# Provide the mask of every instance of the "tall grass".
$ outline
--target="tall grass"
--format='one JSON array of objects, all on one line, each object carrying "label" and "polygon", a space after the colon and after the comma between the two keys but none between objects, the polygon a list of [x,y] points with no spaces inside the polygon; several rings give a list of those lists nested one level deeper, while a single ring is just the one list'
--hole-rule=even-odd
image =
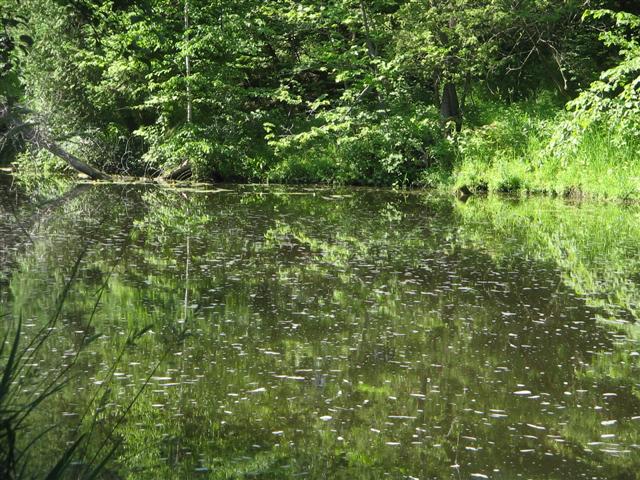
[{"label": "tall grass", "polygon": [[[60,365],[55,373],[42,376],[34,368],[40,353],[47,349],[47,343],[56,332],[55,328],[72,285],[78,275],[80,264],[86,252],[86,246],[74,264],[71,273],[62,290],[50,319],[23,345],[24,332],[21,318],[12,330],[9,326],[0,342],[0,367],[2,373],[0,379],[0,479],[13,480],[38,477],[53,480],[68,477],[72,470],[75,477],[89,480],[99,477],[120,446],[115,433],[148,384],[159,363],[154,368],[124,411],[107,432],[106,437],[92,452],[89,446],[95,441],[96,413],[109,389],[117,365],[124,355],[125,349],[135,345],[136,341],[149,330],[150,326],[135,330],[131,333],[103,383],[98,386],[75,431],[73,439],[58,456],[51,459],[41,459],[36,463],[48,465],[44,471],[30,469],[33,453],[50,450],[51,445],[44,445],[49,434],[57,429],[59,425],[46,427],[35,425],[35,419],[47,400],[65,388],[75,376],[74,367],[81,355],[101,334],[84,335],[81,345],[71,359]],[[87,327],[91,326],[110,274],[98,291]]]},{"label": "tall grass", "polygon": [[473,192],[533,193],[600,198],[627,199],[640,199],[640,155],[636,138],[632,133],[613,128],[605,121],[592,125],[588,128],[568,133],[562,131],[570,120],[570,114],[564,111],[551,96],[543,94],[534,99],[510,105],[481,105],[481,113],[475,120],[477,125],[467,130],[460,136],[458,155],[454,172],[454,186],[458,189],[467,189]]}]

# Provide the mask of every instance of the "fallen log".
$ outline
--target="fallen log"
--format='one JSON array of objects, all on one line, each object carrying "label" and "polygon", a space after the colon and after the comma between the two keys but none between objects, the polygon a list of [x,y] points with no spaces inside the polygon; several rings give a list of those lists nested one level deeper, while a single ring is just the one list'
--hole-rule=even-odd
[{"label": "fallen log", "polygon": [[[86,163],[67,151],[59,145],[45,132],[33,123],[25,122],[20,121],[14,111],[10,111],[8,105],[0,105],[0,122],[5,130],[0,145],[13,137],[21,136],[24,141],[39,149],[44,149],[63,160],[74,169],[86,175],[93,180],[109,180],[110,176],[98,169]],[[19,111],[28,110],[17,107]]]},{"label": "fallen log", "polygon": [[86,175],[93,180],[110,180],[111,177],[100,170],[82,161],[78,158],[61,147],[54,141],[45,134],[30,125],[24,129],[24,136],[25,140],[38,148],[42,148],[65,161],[74,169]]},{"label": "fallen log", "polygon": [[192,172],[190,164],[188,160],[186,160],[174,169],[160,175],[160,180],[183,180],[188,178],[192,176]]}]

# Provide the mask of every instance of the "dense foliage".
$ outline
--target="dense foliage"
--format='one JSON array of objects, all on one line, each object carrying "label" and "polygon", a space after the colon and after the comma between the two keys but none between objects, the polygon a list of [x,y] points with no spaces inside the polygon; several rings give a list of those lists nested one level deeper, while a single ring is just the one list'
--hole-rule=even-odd
[{"label": "dense foliage", "polygon": [[[636,3],[617,0],[454,0],[333,0],[325,2],[281,0],[184,1],[146,0],[137,2],[76,0],[2,0],[3,61],[2,96],[22,103],[71,151],[108,172],[153,175],[187,162],[198,177],[207,179],[378,184],[438,184],[466,163],[492,167],[486,162],[495,157],[490,125],[502,131],[504,115],[494,115],[499,108],[551,98],[553,119],[567,101],[575,115],[554,120],[546,143],[577,143],[593,120],[608,126],[612,119],[626,131],[637,124],[638,22]],[[454,84],[464,117],[463,139],[445,126],[439,109],[446,84]],[[466,159],[464,142],[484,144],[480,158]]]}]

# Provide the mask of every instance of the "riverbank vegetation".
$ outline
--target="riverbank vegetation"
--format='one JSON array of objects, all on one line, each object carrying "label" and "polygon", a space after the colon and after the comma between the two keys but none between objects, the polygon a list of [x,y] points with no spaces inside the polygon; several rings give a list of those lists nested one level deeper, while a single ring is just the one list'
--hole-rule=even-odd
[{"label": "riverbank vegetation", "polygon": [[123,175],[229,181],[455,187],[463,192],[514,191],[624,198],[640,198],[640,160],[637,147],[640,118],[639,5],[627,0],[441,1],[420,2],[407,0],[257,1],[148,0],[137,2],[74,0],[2,0],[1,121],[5,162],[15,160],[20,170],[55,171],[71,166],[94,178]]}]

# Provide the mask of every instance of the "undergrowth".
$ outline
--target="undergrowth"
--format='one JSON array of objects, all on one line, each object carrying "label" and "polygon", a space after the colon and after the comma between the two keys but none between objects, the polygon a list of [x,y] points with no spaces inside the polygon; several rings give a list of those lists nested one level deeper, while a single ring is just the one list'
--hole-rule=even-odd
[{"label": "undergrowth", "polygon": [[459,137],[456,164],[453,174],[454,188],[475,193],[483,192],[531,194],[545,194],[610,199],[640,199],[640,155],[638,151],[638,142],[633,134],[604,119],[594,122],[582,129],[569,128],[575,124],[572,113],[560,108],[553,97],[543,93],[533,99],[509,105],[483,105],[481,115],[474,119],[479,124],[464,131]]}]

